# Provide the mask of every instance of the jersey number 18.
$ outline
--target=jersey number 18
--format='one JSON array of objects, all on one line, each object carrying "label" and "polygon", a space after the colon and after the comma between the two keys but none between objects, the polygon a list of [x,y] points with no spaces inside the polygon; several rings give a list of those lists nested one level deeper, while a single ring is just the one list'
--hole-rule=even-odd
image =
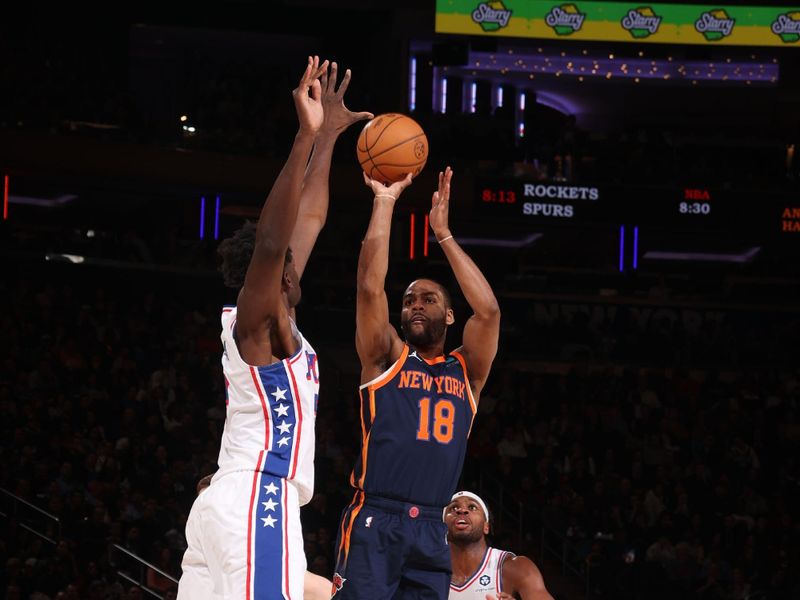
[{"label": "jersey number 18", "polygon": [[[432,431],[434,439],[439,443],[444,444],[450,443],[453,437],[453,432],[455,413],[455,409],[453,403],[447,399],[439,399],[433,406],[433,422]],[[430,441],[431,433],[431,399],[428,397],[424,397],[419,400],[419,425],[416,436],[418,440],[425,441]]]}]

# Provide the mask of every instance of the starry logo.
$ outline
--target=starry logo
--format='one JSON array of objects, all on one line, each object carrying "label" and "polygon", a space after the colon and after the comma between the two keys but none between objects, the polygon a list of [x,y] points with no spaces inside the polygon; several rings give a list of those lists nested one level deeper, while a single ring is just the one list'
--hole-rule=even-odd
[{"label": "starry logo", "polygon": [[480,25],[484,32],[489,32],[496,31],[507,26],[513,12],[507,9],[501,0],[492,0],[494,1],[480,3],[476,9],[472,11],[472,21]]},{"label": "starry logo", "polygon": [[482,575],[479,580],[480,585],[483,586],[488,586],[491,582],[491,577],[488,575]]},{"label": "starry logo", "polygon": [[703,12],[695,23],[695,29],[704,36],[706,40],[711,42],[718,41],[728,36],[730,36],[734,28],[735,20],[728,15],[725,9],[717,9],[709,11]]},{"label": "starry logo", "polygon": [[651,7],[641,7],[629,10],[621,22],[621,26],[632,35],[633,38],[640,39],[646,38],[656,33],[662,20],[661,16],[656,15]]},{"label": "starry logo", "polygon": [[281,505],[270,497],[271,496],[279,497],[280,488],[275,485],[273,481],[269,481],[267,485],[262,486],[264,490],[262,497],[267,499],[265,500],[260,500],[260,504],[262,504],[264,513],[266,513],[266,516],[258,518],[262,521],[264,528],[268,527],[275,529],[276,523],[278,523],[278,519],[273,516],[276,510]]},{"label": "starry logo", "polygon": [[788,12],[790,13],[780,14],[771,25],[771,31],[780,37],[783,42],[788,43],[796,43],[800,38],[800,12]]},{"label": "starry logo", "polygon": [[332,595],[341,590],[343,586],[346,581],[339,573],[334,573],[332,580],[333,587],[333,591]]},{"label": "starry logo", "polygon": [[555,30],[557,35],[562,36],[570,35],[580,30],[585,19],[586,15],[580,12],[575,4],[571,3],[553,7],[550,12],[546,15],[545,20],[546,24]]}]

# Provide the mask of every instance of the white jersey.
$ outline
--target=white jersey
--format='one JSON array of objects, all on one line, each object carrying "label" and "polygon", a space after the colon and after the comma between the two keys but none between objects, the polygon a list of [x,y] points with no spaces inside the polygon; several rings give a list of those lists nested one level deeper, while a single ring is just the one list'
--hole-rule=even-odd
[{"label": "white jersey", "polygon": [[487,594],[496,595],[503,591],[502,586],[502,569],[505,559],[516,556],[512,553],[488,547],[482,563],[474,574],[461,587],[450,583],[449,600],[485,600]]},{"label": "white jersey", "polygon": [[236,317],[236,307],[225,307],[221,317],[223,350],[222,363],[226,389],[226,418],[218,462],[219,469],[213,480],[235,471],[256,471],[289,480],[296,486],[300,505],[308,504],[313,494],[315,435],[315,423],[319,386],[316,352],[298,331],[294,331],[302,342],[300,349],[291,357],[266,366],[257,367],[248,365],[239,354],[233,333]]}]

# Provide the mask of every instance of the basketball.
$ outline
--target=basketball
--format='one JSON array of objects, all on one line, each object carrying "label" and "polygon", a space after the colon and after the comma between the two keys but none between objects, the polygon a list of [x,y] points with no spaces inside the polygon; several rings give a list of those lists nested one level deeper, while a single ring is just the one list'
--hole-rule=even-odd
[{"label": "basketball", "polygon": [[421,126],[408,116],[397,113],[380,114],[367,123],[359,135],[357,146],[357,155],[359,163],[367,176],[386,184],[401,181],[409,171],[414,178],[421,172],[427,160],[429,148],[427,138]]}]

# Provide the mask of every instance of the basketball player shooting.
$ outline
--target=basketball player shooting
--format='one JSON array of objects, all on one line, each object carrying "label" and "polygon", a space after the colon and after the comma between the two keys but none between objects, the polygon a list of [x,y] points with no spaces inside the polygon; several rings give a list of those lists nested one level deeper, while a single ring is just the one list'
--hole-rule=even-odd
[{"label": "basketball player shooting", "polygon": [[295,307],[300,299],[300,278],[327,215],[330,160],[336,139],[350,124],[373,116],[369,113],[351,113],[342,101],[350,79],[349,70],[336,90],[337,67],[311,56],[293,96],[299,125],[288,159],[274,183],[256,225],[248,223],[220,245],[224,283],[239,290],[236,306],[222,309],[223,372],[227,391],[226,418],[218,462],[220,467],[206,490],[196,498],[186,523],[187,550],[183,556],[178,599],[245,598],[268,600],[303,597],[306,568],[299,508],[313,497],[314,424],[319,386],[316,353],[295,325]]},{"label": "basketball player shooting", "polygon": [[412,180],[410,176],[389,186],[364,176],[374,195],[372,215],[360,253],[357,278],[356,345],[361,364],[361,402],[362,450],[350,480],[356,491],[352,504],[345,508],[339,534],[337,566],[333,579],[336,600],[404,599],[447,599],[450,581],[450,554],[441,512],[454,492],[462,468],[468,437],[481,392],[497,350],[500,318],[499,306],[488,282],[451,234],[448,219],[452,171],[449,167],[439,175],[438,190],[433,194],[430,223],[473,314],[463,328],[463,346],[445,356],[444,349],[447,328],[456,321],[449,294],[441,284],[425,278],[412,282],[403,294],[401,317],[402,339],[389,320],[389,309],[385,291],[391,222],[395,201]]}]

